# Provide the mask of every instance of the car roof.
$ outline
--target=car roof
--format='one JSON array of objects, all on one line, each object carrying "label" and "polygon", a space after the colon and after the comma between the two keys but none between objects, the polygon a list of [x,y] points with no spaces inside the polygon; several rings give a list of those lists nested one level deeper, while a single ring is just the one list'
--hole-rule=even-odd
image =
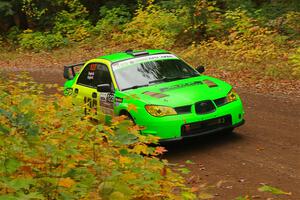
[{"label": "car roof", "polygon": [[113,63],[116,62],[125,60],[133,58],[137,57],[136,56],[132,54],[135,53],[144,52],[150,55],[166,53],[170,53],[169,52],[165,50],[155,49],[147,49],[149,50],[140,51],[136,51],[128,50],[124,52],[115,53],[98,57],[97,59],[104,59],[109,61]]}]

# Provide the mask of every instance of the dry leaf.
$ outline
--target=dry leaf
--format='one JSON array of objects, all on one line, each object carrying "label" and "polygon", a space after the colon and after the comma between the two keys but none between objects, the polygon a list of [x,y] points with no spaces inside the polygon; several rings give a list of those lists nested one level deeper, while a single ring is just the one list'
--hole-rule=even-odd
[{"label": "dry leaf", "polygon": [[60,179],[59,183],[57,184],[60,186],[68,188],[72,187],[75,183],[76,182],[72,179],[68,177],[66,178]]}]

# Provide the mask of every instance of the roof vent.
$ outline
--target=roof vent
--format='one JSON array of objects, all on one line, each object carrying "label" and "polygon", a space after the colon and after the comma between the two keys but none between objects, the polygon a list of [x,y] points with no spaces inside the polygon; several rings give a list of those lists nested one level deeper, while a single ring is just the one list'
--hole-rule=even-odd
[{"label": "roof vent", "polygon": [[149,53],[145,51],[134,51],[131,49],[127,50],[124,52],[126,53],[136,57],[140,56],[149,55]]},{"label": "roof vent", "polygon": [[133,52],[133,50],[131,49],[129,49],[125,51],[125,53],[130,54],[134,53]]}]

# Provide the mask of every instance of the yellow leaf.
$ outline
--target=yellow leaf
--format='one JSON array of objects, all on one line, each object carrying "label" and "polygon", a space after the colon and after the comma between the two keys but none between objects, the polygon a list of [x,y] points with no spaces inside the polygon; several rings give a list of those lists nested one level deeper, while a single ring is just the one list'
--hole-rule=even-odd
[{"label": "yellow leaf", "polygon": [[215,7],[211,6],[208,6],[207,9],[208,11],[212,11],[215,10]]},{"label": "yellow leaf", "polygon": [[72,187],[75,183],[76,182],[72,179],[68,177],[66,178],[64,178],[59,181],[58,185],[64,187],[68,188]]},{"label": "yellow leaf", "polygon": [[121,164],[126,164],[131,163],[131,159],[129,157],[121,156],[119,160]]},{"label": "yellow leaf", "polygon": [[133,150],[134,152],[138,154],[142,153],[147,154],[147,145],[143,145],[139,144],[140,145],[136,145]]},{"label": "yellow leaf", "polygon": [[198,199],[212,199],[215,197],[213,195],[205,192],[201,192],[203,193],[200,193],[198,197],[200,198]]}]

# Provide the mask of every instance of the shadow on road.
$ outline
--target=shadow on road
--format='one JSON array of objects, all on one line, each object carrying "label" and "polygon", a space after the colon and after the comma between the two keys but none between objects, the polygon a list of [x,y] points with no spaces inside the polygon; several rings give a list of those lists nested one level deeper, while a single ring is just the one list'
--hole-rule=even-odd
[{"label": "shadow on road", "polygon": [[171,157],[184,153],[188,154],[191,153],[195,153],[195,151],[199,151],[204,152],[209,151],[215,148],[219,148],[222,146],[241,142],[244,138],[244,136],[235,132],[230,134],[222,132],[206,135],[204,135],[192,138],[188,138],[180,141],[164,143],[160,145],[163,146],[169,151],[165,154],[165,157]]}]

